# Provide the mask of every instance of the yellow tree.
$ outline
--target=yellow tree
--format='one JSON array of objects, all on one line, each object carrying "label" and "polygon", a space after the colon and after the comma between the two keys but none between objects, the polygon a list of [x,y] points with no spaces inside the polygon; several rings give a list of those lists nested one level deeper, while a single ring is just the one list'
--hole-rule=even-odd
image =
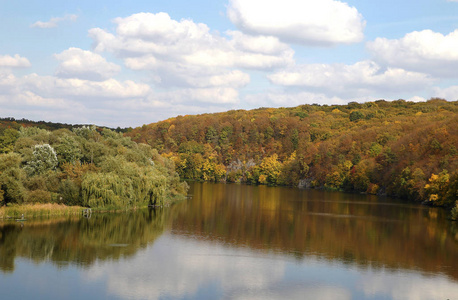
[{"label": "yellow tree", "polygon": [[[265,157],[262,161],[260,165],[260,169],[261,175],[266,175],[265,176],[265,182],[269,185],[277,185],[281,173],[282,163],[278,160],[278,156],[277,154],[273,154],[272,156]],[[264,183],[262,182],[261,181],[261,176],[260,177],[260,183]]]},{"label": "yellow tree", "polygon": [[437,175],[433,173],[429,179],[429,183],[425,185],[425,189],[428,200],[435,204],[440,206],[445,204],[446,198],[446,193],[447,193],[450,180],[450,177],[446,169]]}]

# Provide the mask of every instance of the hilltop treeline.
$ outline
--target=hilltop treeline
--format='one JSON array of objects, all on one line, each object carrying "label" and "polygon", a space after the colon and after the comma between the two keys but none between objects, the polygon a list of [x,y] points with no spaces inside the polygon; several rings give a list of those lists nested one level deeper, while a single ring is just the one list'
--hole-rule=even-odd
[{"label": "hilltop treeline", "polygon": [[428,201],[434,204],[454,206],[457,199],[458,179],[458,102],[448,102],[442,99],[432,99],[426,102],[414,103],[403,100],[389,101],[382,100],[360,104],[353,101],[347,105],[303,105],[292,108],[262,108],[248,111],[236,110],[222,113],[182,116],[137,128],[127,134],[136,141],[149,144],[165,156],[172,158],[181,177],[200,180],[239,182],[273,185],[288,185],[383,194],[419,201]]},{"label": "hilltop treeline", "polygon": [[[10,128],[18,130],[22,127],[37,127],[41,129],[45,129],[51,131],[59,129],[66,129],[71,130],[74,128],[80,128],[89,125],[77,124],[73,124],[59,123],[44,121],[37,121],[29,120],[24,118],[20,119],[16,119],[12,117],[6,117],[4,118],[0,118],[0,134],[4,130]],[[105,129],[109,129],[118,132],[126,132],[132,129],[130,128],[122,128],[118,127],[115,129],[101,126],[97,126],[100,130]]]},{"label": "hilltop treeline", "polygon": [[119,208],[166,204],[178,197],[183,197],[187,189],[187,184],[181,183],[172,161],[163,157],[148,145],[135,143],[129,138],[109,129],[102,129],[92,126],[50,131],[36,127],[26,127],[20,126],[18,130],[13,128],[3,129],[0,133],[0,205],[31,203],[58,203],[100,208]]}]

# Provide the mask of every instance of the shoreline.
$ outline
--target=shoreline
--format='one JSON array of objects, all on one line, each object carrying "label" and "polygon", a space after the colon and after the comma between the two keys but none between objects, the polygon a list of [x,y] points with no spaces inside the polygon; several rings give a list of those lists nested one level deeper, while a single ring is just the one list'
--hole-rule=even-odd
[{"label": "shoreline", "polygon": [[79,206],[69,206],[62,204],[57,204],[47,203],[45,204],[23,204],[19,205],[17,204],[9,206],[4,206],[0,207],[0,220],[6,220],[17,219],[21,220],[23,215],[24,220],[30,218],[42,217],[55,216],[63,216],[81,214],[84,208]]},{"label": "shoreline", "polygon": [[[87,207],[75,206],[69,206],[64,204],[48,203],[42,204],[14,204],[10,206],[4,206],[0,207],[0,221],[10,220],[20,221],[24,221],[31,218],[50,217],[77,215],[84,216],[84,210],[88,209]],[[92,208],[90,213],[112,213],[124,211],[134,211],[140,209],[144,209],[152,207],[159,208],[168,207],[182,199],[176,199],[172,202],[165,205],[157,206],[140,206],[120,208],[109,207],[101,208]]]}]

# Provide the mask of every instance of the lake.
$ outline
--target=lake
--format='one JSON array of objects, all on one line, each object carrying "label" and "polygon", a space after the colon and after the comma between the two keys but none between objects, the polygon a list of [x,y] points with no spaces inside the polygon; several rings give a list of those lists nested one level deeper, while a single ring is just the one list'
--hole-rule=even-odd
[{"label": "lake", "polygon": [[232,184],[190,183],[190,198],[171,207],[106,214],[93,214],[89,219],[78,216],[18,222],[0,222],[0,299],[356,299],[458,299],[458,224],[448,221],[444,210],[405,203],[393,199],[364,195],[280,187],[252,186]]}]

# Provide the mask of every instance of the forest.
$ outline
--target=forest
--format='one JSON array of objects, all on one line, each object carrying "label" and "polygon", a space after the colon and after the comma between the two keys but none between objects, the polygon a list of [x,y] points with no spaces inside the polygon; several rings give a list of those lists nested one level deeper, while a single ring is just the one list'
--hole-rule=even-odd
[{"label": "forest", "polygon": [[290,108],[262,108],[251,110],[236,110],[220,113],[180,116],[130,130],[124,134],[139,143],[145,143],[158,150],[163,157],[172,159],[181,178],[205,181],[294,186],[393,196],[436,206],[443,206],[452,210],[452,216],[458,216],[458,101],[449,102],[443,99],[433,98],[425,102],[416,103],[403,100],[388,101],[384,100],[362,103],[352,102],[346,105],[302,105]]},{"label": "forest", "polygon": [[14,120],[1,119],[0,126],[0,207],[5,205],[45,203],[55,203],[76,206],[110,209],[144,207],[150,205],[166,205],[176,200],[184,198],[188,188],[186,183],[181,181],[175,169],[173,161],[162,156],[148,145],[137,143],[115,131],[94,126],[67,127],[59,128],[59,124],[51,126],[53,131],[33,126],[20,125]]}]

